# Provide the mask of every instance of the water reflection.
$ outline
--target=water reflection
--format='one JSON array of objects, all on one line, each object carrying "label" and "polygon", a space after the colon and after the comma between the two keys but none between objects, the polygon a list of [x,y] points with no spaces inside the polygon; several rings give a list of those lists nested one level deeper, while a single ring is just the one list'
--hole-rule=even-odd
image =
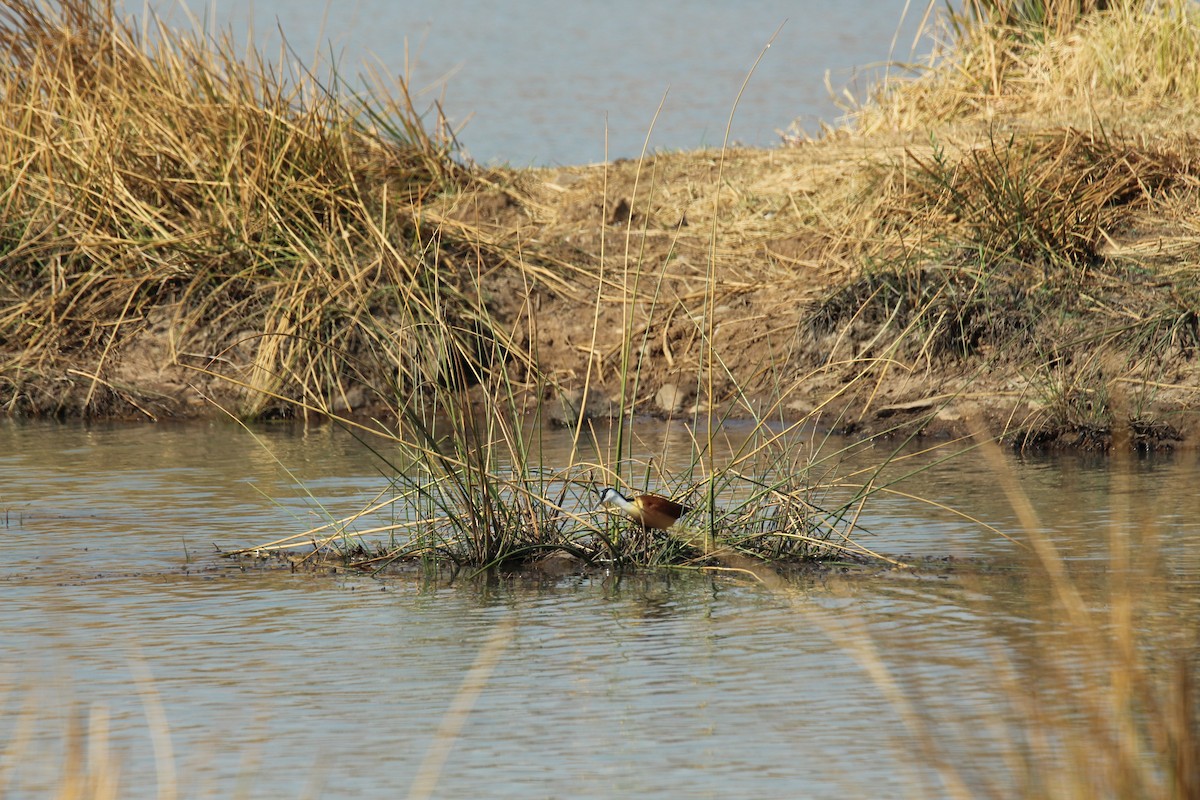
[{"label": "water reflection", "polygon": [[[329,428],[259,427],[265,448],[234,425],[89,426],[2,423],[0,427],[0,540],[5,555],[0,577],[6,612],[0,624],[0,691],[15,723],[0,731],[0,790],[9,795],[46,793],[58,783],[70,716],[106,708],[109,748],[120,765],[121,797],[157,796],[154,708],[161,705],[179,786],[190,796],[227,796],[244,786],[249,793],[300,797],[304,792],[393,796],[407,791],[486,641],[507,629],[497,660],[436,777],[440,796],[877,796],[882,786],[901,796],[938,796],[945,788],[914,759],[912,719],[866,670],[874,653],[948,752],[972,768],[972,779],[1005,787],[1010,765],[1001,756],[1020,720],[997,677],[998,654],[1015,661],[1024,652],[1072,652],[1072,638],[1046,616],[1052,597],[1014,545],[949,512],[896,493],[867,505],[862,522],[877,550],[969,557],[927,573],[809,573],[776,592],[723,576],[674,571],[634,576],[397,576],[315,575],[241,566],[213,557],[212,542],[228,549],[294,531],[326,511],[352,510],[388,479],[353,440]],[[1140,589],[1155,600],[1141,623],[1144,636],[1161,639],[1196,620],[1196,460],[1189,453],[1119,463],[1078,458],[1013,458],[1013,468],[1071,566],[1089,608],[1104,610],[1112,575],[1099,564],[1114,529],[1134,538],[1150,523],[1161,533],[1165,567]],[[969,458],[934,465],[901,488],[1015,531],[1014,517],[990,472]],[[1073,663],[1081,675],[1104,665],[1082,651]],[[316,489],[310,498],[279,463]]]}]

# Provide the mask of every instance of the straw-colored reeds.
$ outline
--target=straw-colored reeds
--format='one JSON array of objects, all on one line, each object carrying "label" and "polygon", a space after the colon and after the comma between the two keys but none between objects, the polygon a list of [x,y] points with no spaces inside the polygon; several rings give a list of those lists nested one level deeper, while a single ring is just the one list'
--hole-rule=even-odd
[{"label": "straw-colored reeds", "polygon": [[[1114,425],[1161,432],[1137,439],[1145,446],[1178,441],[1189,422],[1164,418],[1164,413],[1195,405],[1191,355],[1200,339],[1194,311],[1200,238],[1189,221],[1200,209],[1195,139],[1190,126],[1200,94],[1200,17],[1193,3],[1048,3],[968,3],[968,13],[947,16],[946,43],[912,79],[889,79],[851,118],[852,135],[902,141],[903,153],[884,154],[865,169],[875,175],[870,200],[862,206],[873,215],[855,276],[832,287],[806,322],[814,350],[830,352],[826,360],[875,358],[883,371],[914,370],[938,378],[942,390],[989,394],[993,420],[1019,442],[1046,439],[1108,447]],[[1133,419],[1116,418],[1105,401],[1116,382],[1134,388]]]},{"label": "straw-colored reeds", "polygon": [[[993,468],[998,491],[1006,496],[1020,525],[1014,535],[1024,546],[1017,579],[1027,599],[1019,625],[985,604],[992,588],[971,575],[960,576],[971,597],[965,610],[984,621],[977,643],[987,658],[970,670],[969,680],[987,691],[985,724],[976,712],[968,723],[945,710],[945,699],[931,697],[942,687],[904,673],[890,661],[896,651],[880,644],[896,632],[883,630],[872,636],[841,618],[832,638],[853,652],[908,726],[900,747],[921,776],[909,790],[913,796],[932,794],[954,798],[1193,798],[1200,794],[1200,707],[1196,695],[1198,627],[1192,610],[1179,607],[1188,582],[1167,559],[1172,533],[1142,513],[1129,484],[1136,469],[1128,442],[1116,449],[1107,496],[1113,501],[1106,524],[1096,531],[1098,546],[1107,546],[1107,557],[1074,562],[1056,541],[1055,522],[1037,513],[1010,463],[987,434],[981,434],[980,453]],[[989,759],[961,759],[963,742],[978,742],[976,726],[987,729]]]},{"label": "straw-colored reeds", "polygon": [[349,88],[337,73],[322,76],[270,63],[254,50],[236,50],[231,38],[176,31],[149,18],[140,29],[108,3],[73,0],[59,5],[9,1],[0,13],[0,181],[3,185],[3,274],[0,280],[0,400],[10,411],[157,414],[171,404],[121,384],[126,345],[146,332],[158,332],[162,350],[146,372],[178,366],[222,374],[245,388],[239,410],[251,416],[282,405],[272,398],[304,399],[319,406],[361,404],[364,384],[388,398],[419,382],[438,381],[446,369],[444,335],[487,340],[496,334],[482,324],[472,272],[479,260],[479,245],[421,225],[419,210],[431,196],[464,185],[466,173],[451,158],[451,140],[430,135],[402,85],[366,95]]}]

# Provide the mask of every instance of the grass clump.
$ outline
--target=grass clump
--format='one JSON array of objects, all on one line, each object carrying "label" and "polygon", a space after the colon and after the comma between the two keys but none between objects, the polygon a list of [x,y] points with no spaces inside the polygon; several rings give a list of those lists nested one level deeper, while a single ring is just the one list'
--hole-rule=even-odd
[{"label": "grass clump", "polygon": [[915,79],[885,81],[852,115],[858,132],[924,131],[949,125],[986,125],[998,121],[1007,126],[1080,125],[1099,120],[1109,128],[1133,121],[1157,132],[1187,131],[1200,97],[1200,13],[1194,3],[1178,0],[1148,4],[1132,0],[1088,2],[1049,0],[1042,2],[969,2],[962,11],[947,11],[931,31],[935,47],[927,62],[913,66]]},{"label": "grass clump", "polygon": [[[762,421],[721,451],[714,475],[705,474],[704,443],[669,437],[662,457],[646,457],[645,444],[617,425],[589,426],[582,442],[563,451],[562,430],[553,446],[547,443],[540,411],[527,418],[523,404],[495,400],[504,391],[489,391],[479,403],[443,404],[446,415],[403,414],[397,430],[389,431],[340,419],[380,461],[388,486],[357,513],[233,554],[262,556],[280,551],[298,563],[346,565],[367,571],[416,564],[470,569],[540,567],[581,571],[596,568],[668,567],[698,569],[732,569],[762,578],[770,564],[875,561],[882,557],[854,541],[857,513],[874,489],[830,476],[844,452],[819,455],[802,446],[799,425],[778,431]],[[622,515],[599,508],[598,490],[610,484],[629,494],[650,492],[668,495],[694,509],[668,531],[644,530]],[[710,491],[717,504],[705,505]],[[385,458],[384,451],[403,454]]]},{"label": "grass clump", "polygon": [[910,150],[901,166],[881,167],[879,181],[893,183],[881,210],[880,245],[870,265],[820,303],[810,323],[827,331],[851,319],[858,324],[886,324],[906,333],[909,352],[970,356],[1033,334],[1040,319],[1086,312],[1099,301],[1080,294],[1110,288],[1124,299],[1139,299],[1127,292],[1129,265],[1104,259],[1103,252],[1112,235],[1140,209],[1165,197],[1195,170],[1180,153],[1135,145],[1070,129],[1058,129],[1033,135],[999,134],[983,145],[954,153],[935,141],[928,154]]},{"label": "grass clump", "polygon": [[[948,12],[940,18],[947,43],[911,80],[890,80],[851,116],[849,134],[892,144],[894,156],[872,159],[862,170],[872,178],[859,193],[861,244],[837,251],[857,268],[810,306],[800,330],[822,364],[864,365],[880,382],[887,373],[936,376],[941,394],[1009,395],[1013,401],[991,400],[997,424],[1015,424],[1015,442],[1041,437],[1111,441],[1112,426],[1131,424],[1134,430],[1169,430],[1162,410],[1189,406],[1197,273],[1188,263],[1199,245],[1189,222],[1200,208],[1191,115],[1200,91],[1190,77],[1200,59],[1200,17],[1192,3],[1048,3],[969,3],[965,13]],[[1116,382],[1141,386],[1143,416],[1121,419],[1107,403]]]},{"label": "grass clump", "polygon": [[[245,387],[239,411],[251,415],[288,408],[273,397],[303,398],[317,407],[363,404],[352,385],[368,381],[383,395],[443,376],[446,356],[421,331],[439,321],[455,335],[488,340],[494,333],[481,326],[471,267],[478,259],[478,245],[422,224],[420,211],[429,198],[465,186],[469,174],[452,159],[453,140],[427,132],[402,83],[391,94],[355,92],[336,71],[325,77],[270,65],[254,50],[235,49],[231,38],[175,31],[150,18],[146,37],[108,3],[74,0],[52,6],[16,0],[0,13],[0,181],[4,186],[0,249],[6,264],[0,283],[0,403],[10,411],[50,412],[75,407],[94,414],[121,408],[154,417],[169,402],[124,388],[122,366],[139,355],[129,345],[142,331],[169,331],[155,360],[219,372]],[[48,375],[66,375],[57,385]]]},{"label": "grass clump", "polygon": [[[1185,175],[1183,159],[1176,153],[1158,151],[1071,129],[1059,129],[1019,139],[1013,134],[987,142],[955,159],[936,143],[929,159],[910,152],[915,171],[909,192],[900,196],[898,207],[920,209],[944,220],[951,229],[921,221],[922,230],[942,230],[948,244],[974,254],[984,268],[1015,264],[1041,272],[1021,282],[1034,287],[1051,280],[1068,286],[1081,284],[1082,271],[1097,260],[1104,232],[1113,228],[1121,213],[1144,203]],[[899,236],[911,242],[914,238],[900,231]]]}]

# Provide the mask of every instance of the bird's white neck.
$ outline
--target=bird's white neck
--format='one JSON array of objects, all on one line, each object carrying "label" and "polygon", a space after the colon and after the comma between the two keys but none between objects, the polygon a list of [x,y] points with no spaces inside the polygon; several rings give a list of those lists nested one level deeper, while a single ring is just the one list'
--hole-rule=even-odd
[{"label": "bird's white neck", "polygon": [[629,499],[616,490],[610,490],[605,494],[604,502],[610,504],[615,505],[627,512],[631,514],[636,514],[638,510],[637,506]]}]

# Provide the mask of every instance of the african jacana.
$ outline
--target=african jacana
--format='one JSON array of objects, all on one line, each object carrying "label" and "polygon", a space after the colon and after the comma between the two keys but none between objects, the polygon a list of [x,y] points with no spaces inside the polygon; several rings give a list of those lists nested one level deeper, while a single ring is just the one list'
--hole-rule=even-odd
[{"label": "african jacana", "polygon": [[601,504],[613,505],[618,507],[644,528],[666,529],[670,527],[681,517],[692,509],[667,498],[650,494],[644,494],[629,498],[610,487],[599,491]]}]

